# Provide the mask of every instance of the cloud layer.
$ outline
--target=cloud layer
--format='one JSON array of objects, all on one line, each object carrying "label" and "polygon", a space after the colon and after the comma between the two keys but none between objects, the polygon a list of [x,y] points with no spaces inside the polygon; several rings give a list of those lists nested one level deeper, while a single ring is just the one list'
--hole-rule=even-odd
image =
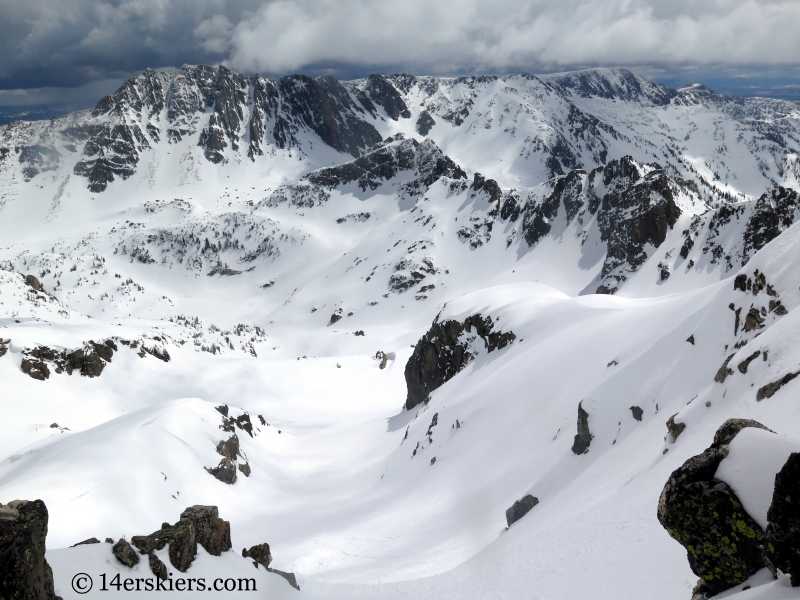
[{"label": "cloud layer", "polygon": [[800,66],[800,1],[785,0],[267,0],[0,0],[0,89],[81,86],[93,81],[117,80],[150,66],[163,67],[202,62],[224,62],[239,70],[272,74],[331,71],[339,75],[389,69],[425,73],[501,72],[511,70],[537,71],[591,65]]}]

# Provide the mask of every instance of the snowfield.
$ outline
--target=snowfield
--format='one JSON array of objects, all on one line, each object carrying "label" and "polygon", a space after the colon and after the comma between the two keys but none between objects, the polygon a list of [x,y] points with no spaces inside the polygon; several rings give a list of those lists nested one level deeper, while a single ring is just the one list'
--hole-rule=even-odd
[{"label": "snowfield", "polygon": [[[69,547],[90,537],[117,539],[149,534],[194,504],[215,505],[230,524],[233,550],[215,558],[202,550],[184,577],[256,578],[258,598],[690,599],[696,582],[683,547],[669,536],[655,516],[661,490],[673,471],[709,446],[718,427],[729,418],[756,419],[776,433],[745,428],[715,474],[735,491],[750,515],[765,529],[775,474],[800,446],[800,378],[781,379],[800,370],[800,177],[800,110],[791,103],[722,97],[699,86],[674,91],[623,71],[596,70],[563,75],[442,79],[402,76],[354,81],[246,78],[222,68],[186,67],[174,75],[147,71],[93,109],[48,121],[0,126],[0,501],[41,498],[50,512],[47,555],[61,597],[139,597],[138,593],[99,591],[99,576],[149,577],[146,560],[130,570],[115,559],[107,543]],[[497,349],[469,331],[458,338],[472,355],[463,368],[407,411],[406,370],[416,346],[432,327],[477,316],[511,337]],[[800,591],[765,571],[720,596],[738,600],[799,598]],[[275,569],[295,573],[302,592],[238,555],[242,548],[269,542]],[[221,460],[218,444],[236,434],[235,483],[227,484],[209,473]],[[529,493],[539,504],[507,528],[506,509]],[[574,453],[580,410],[588,416],[589,451]],[[94,577],[94,590],[83,596],[69,587],[78,572]],[[686,427],[676,440],[666,430],[669,417]]]}]

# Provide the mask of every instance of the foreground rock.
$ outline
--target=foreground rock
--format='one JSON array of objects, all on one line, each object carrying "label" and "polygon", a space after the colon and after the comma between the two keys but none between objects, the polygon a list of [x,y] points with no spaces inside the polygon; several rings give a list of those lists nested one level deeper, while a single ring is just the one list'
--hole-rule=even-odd
[{"label": "foreground rock", "polygon": [[4,600],[61,600],[55,595],[52,571],[45,558],[48,523],[48,512],[44,503],[40,500],[31,501],[17,500],[5,505],[0,505],[0,597]]},{"label": "foreground rock", "polygon": [[670,535],[687,549],[687,557],[692,571],[701,578],[695,591],[697,597],[713,596],[741,583],[767,565],[762,550],[766,534],[752,517],[745,511],[740,500],[727,484],[715,478],[715,474],[722,460],[728,456],[730,443],[739,432],[746,427],[769,429],[754,420],[730,419],[719,428],[710,447],[701,454],[688,460],[670,476],[661,494],[657,514],[660,522]]}]

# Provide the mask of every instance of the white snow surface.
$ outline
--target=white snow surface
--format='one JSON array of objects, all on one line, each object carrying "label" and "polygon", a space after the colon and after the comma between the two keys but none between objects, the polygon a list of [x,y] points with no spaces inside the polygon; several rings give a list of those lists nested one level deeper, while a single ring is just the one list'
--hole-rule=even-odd
[{"label": "white snow surface", "polygon": [[753,428],[744,428],[734,439],[729,446],[729,455],[721,462],[714,477],[728,484],[734,491],[745,509],[765,531],[767,527],[767,512],[772,501],[772,492],[776,475],[785,464],[791,453],[800,451],[800,440],[780,437],[764,430]]},{"label": "white snow surface", "polygon": [[[789,145],[797,143],[798,112],[756,101],[724,106],[677,97],[665,105],[654,104],[657,84],[643,85],[647,99],[615,100],[557,91],[543,77],[440,79],[433,94],[427,77],[402,92],[413,117],[394,121],[380,107],[372,121],[384,137],[398,133],[424,141],[413,127],[423,106],[438,122],[427,137],[467,172],[468,179],[442,177],[415,196],[405,186],[419,174],[405,170],[371,190],[352,183],[318,192],[302,177],[317,168],[351,161],[301,130],[299,148],[269,148],[252,162],[228,148],[223,165],[206,162],[194,137],[144,148],[135,173],[94,195],[65,159],[26,182],[14,153],[0,165],[0,346],[8,349],[0,359],[0,500],[43,498],[49,509],[48,559],[64,600],[74,573],[148,576],[146,563],[131,571],[116,562],[107,544],[68,547],[83,539],[149,534],[193,504],[214,504],[230,523],[234,550],[216,558],[201,552],[188,575],[202,577],[258,577],[258,598],[381,598],[689,600],[695,581],[683,548],[662,529],[655,515],[659,494],[672,471],[710,445],[715,431],[728,417],[755,418],[776,432],[742,430],[718,472],[763,526],[774,474],[800,439],[800,377],[760,402],[755,393],[800,365],[800,224],[788,227],[742,266],[728,267],[698,242],[684,259],[678,252],[694,217],[721,200],[721,193],[752,201],[775,184],[798,185],[798,162],[766,144],[758,129],[778,121]],[[543,162],[577,107],[605,124],[578,149],[586,171],[600,163],[601,139],[611,160],[630,153],[643,171],[658,159],[672,175],[698,179],[700,192],[677,195],[682,216],[615,296],[594,294],[607,249],[591,213],[568,221],[561,210],[533,248],[522,241],[522,220],[498,219],[487,197],[468,188],[477,170],[526,201],[539,202],[554,189]],[[476,358],[421,405],[404,412],[406,362],[434,319],[462,319],[475,314],[491,317],[496,330],[515,333],[513,344],[490,353],[475,341]],[[68,352],[110,338],[119,348],[98,378],[52,372],[41,382],[21,372],[22,362],[37,345]],[[204,470],[219,463],[223,403],[233,415],[250,414],[254,436],[237,429],[243,455],[253,472],[226,486]],[[296,573],[302,593],[238,555],[241,548],[268,541],[277,569]],[[799,598],[800,592],[760,574],[749,589],[728,594],[737,600]],[[588,413],[593,440],[587,455],[572,453],[579,402]],[[734,291],[734,277],[759,270],[776,294]],[[528,492],[541,501],[529,514],[506,530],[505,510]],[[736,250],[752,203],[744,204],[719,243]],[[50,129],[40,123],[1,129],[6,141],[24,143]],[[764,312],[760,330],[736,329],[731,306]],[[675,443],[667,440],[665,422],[672,415],[687,428]],[[23,280],[30,272],[40,278],[45,290],[36,294]],[[729,355],[732,374],[719,384],[713,378]],[[466,107],[468,114],[460,126],[443,117]],[[140,347],[169,352],[166,363]],[[345,83],[353,98],[366,82]],[[769,304],[778,298],[788,312],[781,316]],[[94,591],[84,597],[140,595]],[[745,373],[735,367],[758,350]],[[663,262],[673,275],[659,278]],[[382,370],[379,350],[390,358]]]}]

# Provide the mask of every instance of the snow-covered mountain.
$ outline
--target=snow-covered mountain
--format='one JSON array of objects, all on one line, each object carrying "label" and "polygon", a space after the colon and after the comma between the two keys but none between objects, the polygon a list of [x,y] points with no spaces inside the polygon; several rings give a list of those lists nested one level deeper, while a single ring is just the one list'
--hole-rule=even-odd
[{"label": "snow-covered mountain", "polygon": [[[145,535],[193,504],[215,505],[230,523],[234,549],[269,542],[277,569],[296,572],[303,593],[267,576],[273,594],[325,597],[525,597],[690,598],[695,582],[683,549],[663,530],[655,513],[669,473],[708,446],[718,427],[729,417],[754,418],[782,436],[800,438],[800,423],[792,406],[797,366],[794,314],[799,302],[800,110],[794,103],[720,96],[698,84],[675,91],[622,70],[599,69],[558,75],[442,78],[393,75],[341,83],[333,78],[243,76],[224,67],[186,66],[173,73],[146,71],[88,110],[49,120],[0,126],[0,377],[3,402],[0,442],[0,503],[19,497],[44,499],[50,512],[48,546],[58,594],[71,599],[70,575],[81,564],[126,573],[104,546],[66,548],[82,539]],[[758,573],[741,599],[794,593]],[[530,513],[506,530],[506,509],[529,495],[538,501]],[[242,562],[205,556],[192,568],[239,572]],[[686,431],[665,439],[669,417]]]}]

